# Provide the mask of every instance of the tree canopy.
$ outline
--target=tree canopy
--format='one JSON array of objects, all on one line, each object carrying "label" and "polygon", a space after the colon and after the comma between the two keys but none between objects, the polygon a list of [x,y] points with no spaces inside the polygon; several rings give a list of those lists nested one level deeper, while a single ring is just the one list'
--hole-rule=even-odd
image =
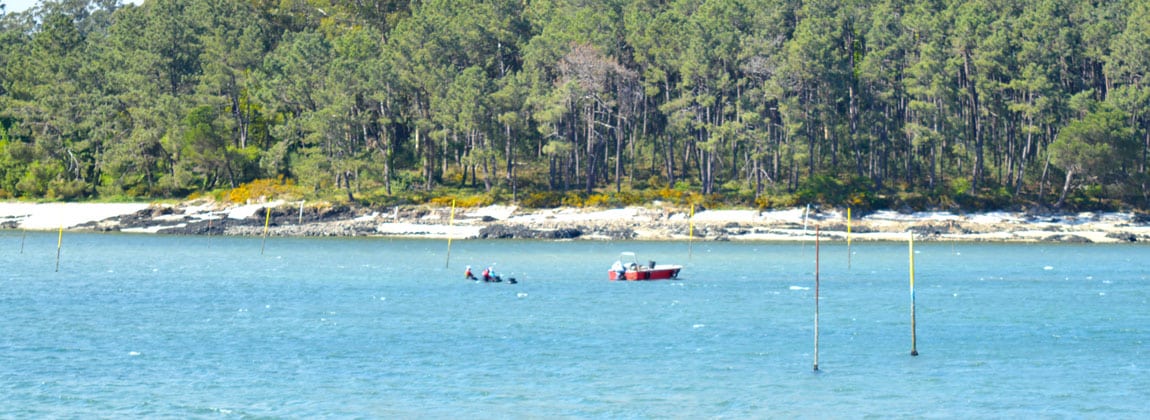
[{"label": "tree canopy", "polygon": [[138,5],[112,0],[45,0],[25,13],[0,12],[0,198],[67,200],[176,197],[233,189],[256,182],[290,183],[307,195],[377,203],[423,202],[438,196],[465,196],[534,206],[627,203],[656,199],[770,207],[813,201],[854,207],[967,208],[1046,206],[1084,208],[1150,208],[1150,8],[1145,1],[988,0],[875,1],[655,0],[421,0],[147,0]]}]

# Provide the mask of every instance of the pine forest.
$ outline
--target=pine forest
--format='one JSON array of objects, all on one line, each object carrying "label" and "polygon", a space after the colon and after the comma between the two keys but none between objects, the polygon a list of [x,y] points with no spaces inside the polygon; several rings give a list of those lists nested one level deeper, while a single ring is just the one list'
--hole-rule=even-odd
[{"label": "pine forest", "polygon": [[630,205],[658,201],[714,206],[777,208],[811,203],[865,208],[1150,210],[1150,2],[1137,0],[144,0],[138,4],[110,0],[44,0],[25,12],[0,11],[0,199],[65,201],[182,199],[204,195],[241,201],[271,194],[366,204],[440,203],[458,199],[462,205],[513,203],[529,207]]}]

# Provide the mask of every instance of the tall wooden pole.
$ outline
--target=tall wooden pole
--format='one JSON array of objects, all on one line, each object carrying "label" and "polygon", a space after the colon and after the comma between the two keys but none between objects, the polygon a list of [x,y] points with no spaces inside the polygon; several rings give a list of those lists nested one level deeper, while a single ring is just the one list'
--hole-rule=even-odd
[{"label": "tall wooden pole", "polygon": [[916,344],[916,320],[915,297],[915,268],[913,242],[913,237],[914,233],[910,231],[909,248],[909,267],[911,307],[911,349],[910,356],[918,356]]},{"label": "tall wooden pole", "polygon": [[820,247],[819,242],[819,228],[816,224],[816,232],[815,236],[816,248],[815,286],[815,304],[814,327],[814,355],[813,370],[818,372],[819,348],[819,297],[820,291],[819,268],[819,251]]},{"label": "tall wooden pole", "polygon": [[59,271],[60,259],[61,255],[62,241],[63,225],[61,225],[59,229],[58,243],[56,261],[55,271],[57,272]]},{"label": "tall wooden pole", "polygon": [[445,268],[448,268],[450,259],[451,248],[452,240],[452,231],[455,207],[456,202],[457,201],[453,200],[450,214],[449,219],[449,229],[447,234],[448,238],[447,247],[447,253],[445,263]]},{"label": "tall wooden pole", "polygon": [[851,266],[851,257],[852,259],[851,250],[851,210],[849,206],[847,209],[847,241],[848,263],[848,271]]},{"label": "tall wooden pole", "polygon": [[270,213],[271,209],[269,206],[266,211],[264,231],[263,232],[263,238],[261,244],[261,255],[265,254],[264,253],[268,232],[270,221]]},{"label": "tall wooden pole", "polygon": [[810,205],[808,202],[805,212],[803,216],[803,236],[802,243],[803,254],[805,257],[805,248],[807,229],[807,225],[809,214],[810,209]]},{"label": "tall wooden pole", "polygon": [[695,205],[691,204],[689,212],[689,216],[688,220],[689,226],[689,260],[693,257],[693,222],[694,206]]}]

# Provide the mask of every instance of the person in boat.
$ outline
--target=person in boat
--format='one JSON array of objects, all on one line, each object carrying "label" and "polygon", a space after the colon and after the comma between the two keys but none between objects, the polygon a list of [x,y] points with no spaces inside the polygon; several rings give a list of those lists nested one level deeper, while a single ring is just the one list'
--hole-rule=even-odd
[{"label": "person in boat", "polygon": [[611,271],[616,272],[617,274],[617,278],[624,278],[625,273],[626,269],[625,269],[623,264],[620,260],[616,260],[611,267]]},{"label": "person in boat", "polygon": [[471,268],[471,266],[467,266],[465,270],[465,279],[470,280],[477,280],[477,279],[473,274]]}]

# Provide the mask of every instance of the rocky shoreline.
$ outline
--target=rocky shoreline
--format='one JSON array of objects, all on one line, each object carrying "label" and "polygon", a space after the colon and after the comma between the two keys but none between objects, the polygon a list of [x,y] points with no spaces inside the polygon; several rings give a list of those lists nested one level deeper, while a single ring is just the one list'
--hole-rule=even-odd
[{"label": "rocky shoreline", "polygon": [[849,221],[840,209],[738,210],[696,210],[658,204],[617,209],[585,209],[571,208],[527,210],[512,206],[494,206],[454,209],[423,206],[361,208],[325,203],[287,202],[280,201],[243,205],[224,205],[200,201],[175,204],[23,203],[0,203],[0,229],[54,230],[55,226],[74,231],[116,232],[190,235],[260,236],[266,231],[270,236],[376,236],[472,239],[618,240],[745,240],[778,241],[812,240],[817,226],[823,240],[846,240],[849,230],[852,241],[903,241],[913,232],[917,241],[1024,242],[1065,243],[1137,243],[1150,241],[1150,217],[1132,213],[1089,213],[1048,215],[1002,212],[962,215],[945,212],[902,213],[882,210]]}]

